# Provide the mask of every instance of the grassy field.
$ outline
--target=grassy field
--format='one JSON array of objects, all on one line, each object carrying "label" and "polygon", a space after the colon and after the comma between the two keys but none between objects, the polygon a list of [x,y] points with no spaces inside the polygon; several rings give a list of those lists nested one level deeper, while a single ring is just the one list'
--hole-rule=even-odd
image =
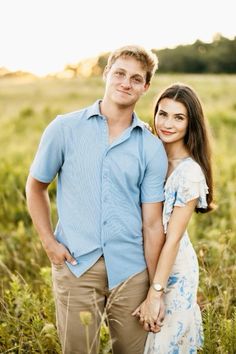
[{"label": "grassy field", "polygon": [[[81,78],[70,80],[50,79],[33,80],[0,79],[0,246],[0,277],[1,281],[0,296],[0,353],[61,353],[55,329],[54,306],[51,291],[50,265],[32,225],[26,208],[24,188],[30,164],[35,153],[43,129],[57,114],[79,109],[102,97],[104,84],[100,78]],[[161,89],[173,82],[180,81],[192,85],[199,93],[209,121],[213,140],[215,187],[215,198],[218,208],[214,213],[202,215],[195,215],[190,224],[189,231],[199,259],[200,269],[199,303],[201,307],[204,320],[205,344],[203,353],[214,353],[231,354],[236,353],[236,298],[235,294],[236,274],[235,258],[236,250],[236,156],[235,152],[236,140],[236,75],[185,75],[158,75],[153,81],[151,88],[138,104],[136,111],[142,119],[152,124],[152,115],[155,98]],[[109,345],[107,329],[104,325],[101,336],[101,353],[105,353]],[[51,184],[50,191],[53,202],[52,211],[54,224],[56,221],[55,194],[55,184]]]}]

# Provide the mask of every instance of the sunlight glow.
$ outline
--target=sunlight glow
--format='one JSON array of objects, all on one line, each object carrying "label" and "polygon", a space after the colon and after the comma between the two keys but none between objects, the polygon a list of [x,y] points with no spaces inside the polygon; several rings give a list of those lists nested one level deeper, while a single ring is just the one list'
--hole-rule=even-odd
[{"label": "sunlight glow", "polygon": [[189,0],[182,0],[170,2],[158,2],[154,0],[147,0],[144,7],[143,2],[120,0],[118,5],[117,1],[107,0],[94,1],[90,0],[83,1],[73,0],[43,0],[39,1],[25,0],[0,0],[1,10],[0,33],[1,52],[0,57],[0,67],[5,67],[11,70],[21,70],[28,71],[41,75],[61,71],[68,64],[78,63],[82,59],[94,57],[104,52],[110,51],[122,45],[133,43],[142,45],[149,49],[160,49],[166,47],[172,47],[182,44],[190,44],[199,39],[206,42],[211,42],[214,35],[220,32],[224,37],[233,38],[236,34],[234,14],[234,0],[226,0],[222,2],[199,0],[198,2]]}]

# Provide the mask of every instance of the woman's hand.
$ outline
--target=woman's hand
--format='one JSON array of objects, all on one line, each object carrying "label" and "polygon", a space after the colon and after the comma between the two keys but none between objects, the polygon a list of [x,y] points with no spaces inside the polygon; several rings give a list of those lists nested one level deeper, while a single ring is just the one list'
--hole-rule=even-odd
[{"label": "woman's hand", "polygon": [[145,128],[146,128],[151,132],[153,133],[153,129],[152,128],[149,124],[150,123],[144,122],[143,122],[145,126]]},{"label": "woman's hand", "polygon": [[163,294],[162,292],[158,292],[151,288],[150,289],[147,296],[147,297],[143,303],[131,314],[134,316],[138,317],[139,319],[140,324],[143,325],[144,330],[149,331],[156,333],[160,331],[164,317],[165,312],[165,308],[163,298]]}]

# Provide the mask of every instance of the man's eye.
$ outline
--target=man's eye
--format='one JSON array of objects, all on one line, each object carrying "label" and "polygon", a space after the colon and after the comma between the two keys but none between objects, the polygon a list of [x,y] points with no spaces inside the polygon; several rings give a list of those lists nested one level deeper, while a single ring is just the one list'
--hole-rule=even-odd
[{"label": "man's eye", "polygon": [[118,71],[114,73],[116,74],[115,75],[119,77],[123,77],[124,75],[124,73],[123,72]]},{"label": "man's eye", "polygon": [[143,82],[143,79],[139,77],[135,77],[132,79],[135,83],[140,84],[144,83]]}]

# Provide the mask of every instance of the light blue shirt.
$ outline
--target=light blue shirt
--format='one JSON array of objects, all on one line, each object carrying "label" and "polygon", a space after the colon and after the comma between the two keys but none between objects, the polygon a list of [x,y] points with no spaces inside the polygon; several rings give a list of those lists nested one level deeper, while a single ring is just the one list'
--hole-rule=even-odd
[{"label": "light blue shirt", "polygon": [[118,285],[129,277],[142,271],[146,268],[143,246],[141,204],[159,202],[164,200],[163,186],[167,170],[167,158],[162,142],[149,131],[134,113],[132,123],[121,135],[110,144],[107,120],[99,111],[99,100],[92,105],[82,110],[59,116],[51,122],[42,135],[41,141],[30,171],[31,176],[44,183],[49,183],[58,175],[57,188],[57,198],[58,220],[55,232],[56,239],[67,247],[71,254],[77,261],[77,265],[66,264],[77,277],[87,271],[103,254],[105,261],[110,289]]}]

